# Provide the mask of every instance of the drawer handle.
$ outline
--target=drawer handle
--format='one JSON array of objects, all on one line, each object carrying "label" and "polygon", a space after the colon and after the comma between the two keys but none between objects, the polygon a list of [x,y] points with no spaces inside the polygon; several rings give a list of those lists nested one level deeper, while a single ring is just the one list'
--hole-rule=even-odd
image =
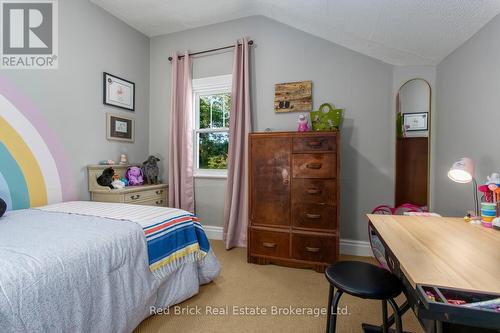
[{"label": "drawer handle", "polygon": [[308,141],[307,144],[309,147],[320,147],[322,144],[322,142],[320,141]]},{"label": "drawer handle", "polygon": [[320,194],[322,191],[320,189],[316,188],[310,188],[306,190],[307,193],[312,195],[316,194]]},{"label": "drawer handle", "polygon": [[136,194],[138,195],[134,195],[130,196],[130,199],[135,200],[139,199],[140,198],[140,194]]},{"label": "drawer handle", "polygon": [[163,192],[163,190],[157,190],[156,193],[158,195],[162,194]]},{"label": "drawer handle", "polygon": [[306,167],[310,169],[321,169],[322,165],[322,163],[309,163],[305,165],[307,166]]},{"label": "drawer handle", "polygon": [[156,205],[161,205],[163,202],[163,200],[157,200],[156,203]]},{"label": "drawer handle", "polygon": [[275,243],[267,242],[263,242],[262,245],[267,248],[275,248],[277,244]]},{"label": "drawer handle", "polygon": [[308,214],[310,213],[306,214],[306,217],[310,219],[320,219],[321,217],[321,215],[319,214]]},{"label": "drawer handle", "polygon": [[320,249],[321,248],[313,247],[305,247],[306,251],[313,253],[318,253]]}]

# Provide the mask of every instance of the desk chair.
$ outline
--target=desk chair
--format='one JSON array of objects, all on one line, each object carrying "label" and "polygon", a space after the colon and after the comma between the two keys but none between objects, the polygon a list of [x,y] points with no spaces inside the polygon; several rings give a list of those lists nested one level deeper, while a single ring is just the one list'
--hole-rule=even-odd
[{"label": "desk chair", "polygon": [[[388,333],[387,301],[393,309],[397,333],[402,333],[402,323],[397,304],[394,300],[402,291],[402,286],[400,280],[390,272],[382,268],[367,263],[354,261],[340,261],[328,267],[325,272],[326,278],[330,284],[328,307],[327,333],[334,333],[336,330],[337,309],[340,298],[344,292],[357,297],[367,299],[382,300],[383,319],[382,330],[384,333]],[[337,290],[334,296],[335,287]]]}]

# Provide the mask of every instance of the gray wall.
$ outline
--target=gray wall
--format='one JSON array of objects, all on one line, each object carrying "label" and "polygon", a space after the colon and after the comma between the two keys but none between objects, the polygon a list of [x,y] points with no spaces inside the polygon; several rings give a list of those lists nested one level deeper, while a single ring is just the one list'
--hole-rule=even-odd
[{"label": "gray wall", "polygon": [[[256,16],[157,37],[151,39],[150,62],[151,95],[150,100],[150,153],[160,153],[164,159],[163,177],[166,177],[166,161],[168,150],[168,130],[170,115],[169,105],[170,95],[170,65],[167,58],[173,51],[202,50],[231,44],[235,39],[246,36],[256,41],[251,50],[251,88],[254,131],[262,131],[268,127],[277,130],[296,130],[298,113],[278,114],[273,112],[274,83],[304,80],[313,80],[313,97],[315,109],[323,102],[332,102],[346,110],[344,125],[342,131],[342,174],[341,233],[343,238],[365,240],[367,235],[365,214],[378,204],[393,202],[393,167],[390,144],[393,139],[393,127],[390,121],[392,106],[392,66],[266,18]],[[225,181],[204,179],[196,181],[196,205],[201,219],[208,225],[222,225],[222,211]],[[194,60],[193,73],[194,78],[232,73],[232,51],[221,54],[199,57]]]},{"label": "gray wall", "polygon": [[497,16],[481,30],[469,40],[441,62],[437,68],[437,115],[435,137],[436,141],[435,202],[437,211],[445,215],[464,216],[466,209],[473,209],[472,191],[470,183],[465,185],[454,183],[447,178],[447,172],[454,161],[461,157],[466,156],[472,158],[476,164],[476,176],[479,182],[484,182],[487,175],[493,172],[499,172],[500,166],[500,155],[498,151],[498,145],[500,98],[500,44],[497,39],[500,34],[500,17]]},{"label": "gray wall", "polygon": [[[126,152],[132,161],[142,161],[148,155],[149,119],[149,39],[148,38],[90,2],[79,0],[59,0],[59,70],[4,70],[0,74],[19,88],[39,109],[61,143],[69,157],[75,184],[76,197],[83,199],[88,198],[85,170],[86,164],[94,164],[103,159],[118,159],[121,152]],[[103,70],[124,78],[136,83],[136,113],[129,112],[116,108],[104,106],[102,102],[102,76]],[[106,111],[136,117],[136,141],[132,145],[106,141]]]}]

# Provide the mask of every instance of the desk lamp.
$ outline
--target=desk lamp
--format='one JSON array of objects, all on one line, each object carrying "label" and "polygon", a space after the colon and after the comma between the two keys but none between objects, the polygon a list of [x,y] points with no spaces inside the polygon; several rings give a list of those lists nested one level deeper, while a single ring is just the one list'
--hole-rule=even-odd
[{"label": "desk lamp", "polygon": [[473,189],[475,208],[475,216],[478,217],[479,215],[479,203],[477,191],[477,183],[474,177],[474,169],[475,171],[474,162],[470,158],[464,157],[454,163],[450,169],[448,173],[448,177],[453,181],[459,183],[466,183],[473,182]]}]

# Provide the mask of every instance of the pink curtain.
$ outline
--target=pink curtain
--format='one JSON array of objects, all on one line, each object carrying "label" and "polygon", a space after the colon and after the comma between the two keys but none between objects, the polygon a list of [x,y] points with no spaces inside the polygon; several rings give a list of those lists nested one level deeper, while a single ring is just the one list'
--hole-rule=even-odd
[{"label": "pink curtain", "polygon": [[178,53],[172,55],[171,102],[170,141],[169,170],[169,206],[189,211],[194,213],[193,157],[192,116],[192,93],[191,60],[188,53],[186,51],[184,58],[178,59]]},{"label": "pink curtain", "polygon": [[247,38],[236,41],[233,68],[232,97],[230,123],[229,132],[228,173],[225,202],[224,217],[224,240],[226,249],[237,247],[247,247],[248,203],[248,135],[251,130],[250,97],[249,88],[249,47]]}]

